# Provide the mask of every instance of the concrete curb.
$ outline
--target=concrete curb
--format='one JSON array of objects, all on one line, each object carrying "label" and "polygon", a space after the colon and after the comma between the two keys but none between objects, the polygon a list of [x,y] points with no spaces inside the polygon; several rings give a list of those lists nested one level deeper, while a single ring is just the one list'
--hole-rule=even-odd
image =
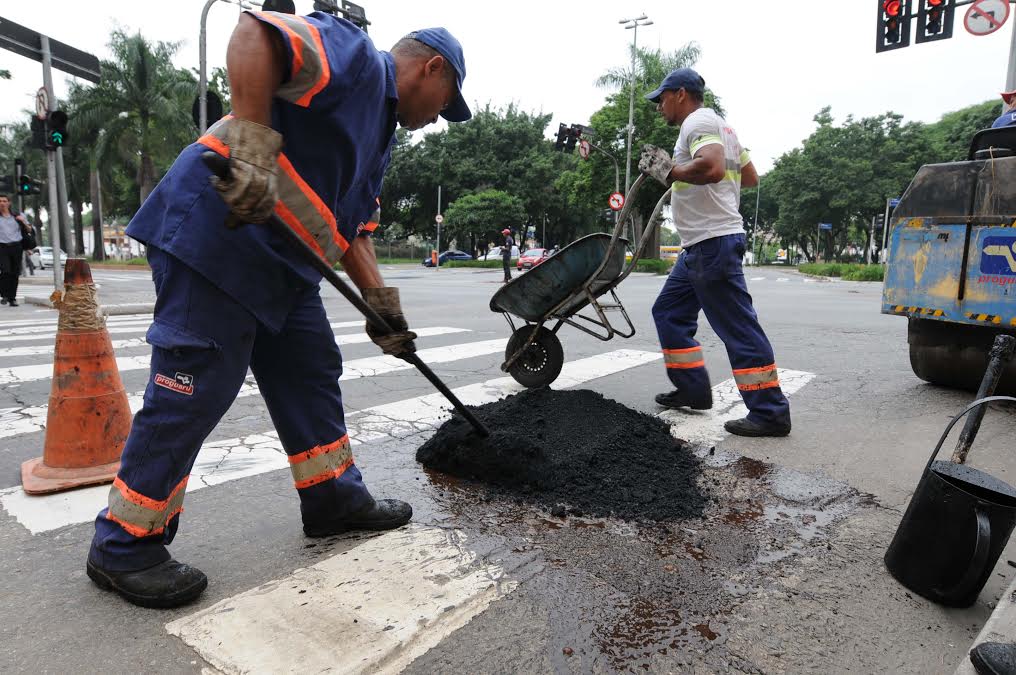
[{"label": "concrete curb", "polygon": [[986,642],[1011,642],[1016,641],[1016,577],[1002,595],[988,620],[965,654],[963,659],[955,671],[953,675],[976,675],[976,671],[969,657],[969,651],[979,644]]},{"label": "concrete curb", "polygon": [[[102,305],[99,312],[104,316],[126,315],[137,314],[149,314],[154,312],[155,303],[126,303],[122,304]],[[48,297],[26,296],[22,299],[23,303],[41,306],[53,309],[54,307]]]}]

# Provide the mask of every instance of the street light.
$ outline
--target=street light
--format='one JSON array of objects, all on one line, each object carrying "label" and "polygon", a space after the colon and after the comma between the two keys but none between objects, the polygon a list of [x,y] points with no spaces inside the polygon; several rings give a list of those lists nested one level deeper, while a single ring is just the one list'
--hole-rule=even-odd
[{"label": "street light", "polygon": [[206,32],[206,26],[208,13],[212,5],[218,1],[239,5],[242,10],[250,9],[254,6],[260,7],[262,3],[258,2],[242,0],[207,0],[202,10],[200,22],[199,40],[199,132],[203,135],[207,128],[207,107],[206,46],[207,39]]},{"label": "street light", "polygon": [[624,25],[626,30],[633,30],[632,55],[632,65],[630,87],[630,99],[627,140],[626,163],[625,192],[630,188],[631,180],[631,160],[634,126],[633,121],[634,109],[635,76],[637,52],[637,27],[653,25],[654,22],[648,19],[647,15],[643,14],[631,19],[622,19],[618,23]]}]

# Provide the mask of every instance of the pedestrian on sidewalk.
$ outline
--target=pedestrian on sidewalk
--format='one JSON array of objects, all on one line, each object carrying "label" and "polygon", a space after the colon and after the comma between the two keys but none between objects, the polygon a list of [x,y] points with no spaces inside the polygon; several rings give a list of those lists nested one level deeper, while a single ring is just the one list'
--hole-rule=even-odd
[{"label": "pedestrian on sidewalk", "polygon": [[[157,296],[154,321],[146,337],[152,345],[151,379],[127,440],[107,507],[98,514],[86,569],[94,583],[144,607],[174,607],[194,600],[208,584],[203,572],[172,559],[167,548],[177,533],[188,477],[202,443],[231,405],[251,368],[289,460],[307,537],[324,537],[352,530],[384,530],[405,525],[413,514],[409,503],[374,499],[364,483],[351,453],[339,385],[343,362],[319,294],[321,275],[264,222],[273,212],[331,264],[339,261],[368,304],[395,329],[386,335],[367,327],[369,336],[387,355],[404,356],[416,350],[395,287],[385,287],[370,236],[378,224],[380,190],[398,125],[415,131],[443,118],[455,123],[472,117],[460,91],[466,71],[461,44],[443,27],[410,32],[387,52],[378,50],[366,33],[347,21],[319,11],[303,17],[280,13],[247,11],[241,14],[226,55],[233,110],[182,153],[134,217],[126,233],[146,245]],[[201,156],[210,151],[231,159],[230,177],[213,179]],[[242,518],[257,520],[256,504]]]},{"label": "pedestrian on sidewalk", "polygon": [[511,271],[511,258],[512,250],[515,245],[515,243],[508,228],[502,229],[502,235],[506,238],[501,250],[504,275],[504,283],[510,282],[512,278]]},{"label": "pedestrian on sidewalk", "polygon": [[30,226],[23,215],[12,210],[10,198],[7,194],[0,194],[0,303],[13,307],[19,306],[16,298],[20,278],[23,253],[22,241],[24,233]]},{"label": "pedestrian on sidewalk", "polygon": [[664,354],[665,369],[675,390],[656,396],[657,403],[668,408],[710,409],[713,403],[710,382],[699,342],[695,340],[700,309],[726,347],[735,381],[749,412],[746,418],[725,422],[727,432],[744,436],[786,436],[791,430],[789,404],[781,390],[773,350],[758,320],[741,266],[747,243],[739,210],[740,188],[758,185],[757,172],[731,126],[713,110],[704,106],[705,80],[689,67],[668,73],[659,88],[647,95],[670,126],[681,126],[674,155],[647,144],[640,158],[639,169],[671,190],[671,212],[684,249],[651,310]]},{"label": "pedestrian on sidewalk", "polygon": [[22,274],[24,275],[24,269],[27,269],[29,276],[34,276],[35,265],[32,256],[36,253],[38,249],[32,249],[30,250],[25,250],[23,254],[23,259],[24,265]]}]

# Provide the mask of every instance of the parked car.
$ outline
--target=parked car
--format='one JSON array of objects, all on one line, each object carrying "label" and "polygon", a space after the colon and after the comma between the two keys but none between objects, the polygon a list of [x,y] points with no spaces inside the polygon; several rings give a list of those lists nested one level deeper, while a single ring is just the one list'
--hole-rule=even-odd
[{"label": "parked car", "polygon": [[[448,250],[438,255],[438,264],[442,265],[449,261],[468,261],[473,259],[473,257],[467,253],[456,250]],[[433,267],[433,263],[431,257],[427,256],[421,263],[426,267]]]},{"label": "parked car", "polygon": [[525,251],[518,260],[517,267],[519,270],[526,269],[530,269],[538,265],[551,256],[547,249],[539,248],[533,248]]},{"label": "parked car", "polygon": [[[52,268],[54,264],[53,248],[48,246],[39,247],[39,268],[41,269]],[[67,254],[60,250],[60,262],[62,267],[67,262]]]},{"label": "parked car", "polygon": [[[502,246],[495,246],[488,251],[484,257],[485,260],[494,260],[502,258]],[[517,246],[513,246],[510,256],[511,259],[516,259],[521,255]]]}]

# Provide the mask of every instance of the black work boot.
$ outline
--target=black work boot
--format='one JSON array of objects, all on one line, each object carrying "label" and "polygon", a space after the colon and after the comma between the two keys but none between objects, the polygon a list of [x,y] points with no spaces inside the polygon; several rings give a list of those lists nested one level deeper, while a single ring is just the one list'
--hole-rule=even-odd
[{"label": "black work boot", "polygon": [[679,390],[675,389],[673,391],[656,395],[655,400],[657,404],[671,409],[688,408],[696,410],[706,410],[711,409],[713,404],[711,391],[708,392],[704,398],[693,399]]},{"label": "black work boot", "polygon": [[978,645],[969,652],[970,659],[977,673],[981,675],[1016,675],[1016,644],[1012,643],[986,642]]},{"label": "black work boot", "polygon": [[385,530],[397,528],[409,522],[413,512],[412,508],[408,503],[391,499],[372,500],[368,505],[356,512],[347,515],[342,518],[324,522],[319,524],[304,524],[305,534],[310,537],[320,537],[329,536],[355,530]]},{"label": "black work boot", "polygon": [[774,423],[766,424],[753,421],[746,417],[741,419],[727,421],[724,425],[725,430],[732,434],[750,437],[783,437],[789,435],[791,428],[790,423],[782,424]]},{"label": "black work boot", "polygon": [[187,604],[197,598],[207,586],[207,578],[200,570],[172,559],[142,570],[123,572],[105,570],[89,560],[86,567],[88,577],[102,589],[115,592],[128,601],[136,605],[149,608],[172,608]]}]

